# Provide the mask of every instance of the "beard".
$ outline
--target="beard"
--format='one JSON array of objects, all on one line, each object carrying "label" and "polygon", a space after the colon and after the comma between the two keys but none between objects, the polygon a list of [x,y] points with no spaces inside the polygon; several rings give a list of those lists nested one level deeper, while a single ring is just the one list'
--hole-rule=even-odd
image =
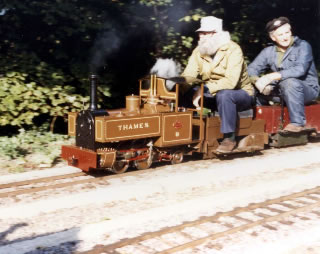
[{"label": "beard", "polygon": [[225,32],[221,32],[210,36],[204,36],[198,41],[198,45],[199,49],[201,55],[206,55],[213,56],[219,49],[222,45],[227,43],[230,41],[230,37],[229,33]]},{"label": "beard", "polygon": [[201,55],[207,55],[211,56],[215,54],[218,49],[218,41],[216,37],[217,34],[214,35],[209,37],[207,36],[202,37],[199,41],[198,43],[199,49]]}]

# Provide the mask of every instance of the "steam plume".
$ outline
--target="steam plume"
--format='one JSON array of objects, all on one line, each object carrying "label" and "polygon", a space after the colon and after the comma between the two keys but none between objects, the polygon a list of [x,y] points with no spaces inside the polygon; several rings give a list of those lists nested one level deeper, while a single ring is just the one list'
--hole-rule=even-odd
[{"label": "steam plume", "polygon": [[97,38],[91,51],[92,52],[90,62],[89,64],[90,72],[95,73],[99,70],[98,69],[104,66],[106,58],[113,53],[119,49],[121,44],[121,40],[119,34],[120,33],[116,33],[113,31],[108,31],[104,33],[103,33]]},{"label": "steam plume", "polygon": [[[181,65],[173,60],[174,59],[167,59],[159,58],[156,62],[154,66],[151,68],[150,73],[150,74],[154,74],[158,76],[166,79],[179,76],[179,75],[181,71]],[[175,82],[168,80],[166,82],[166,86],[168,90],[172,90],[172,89],[175,84]]]}]

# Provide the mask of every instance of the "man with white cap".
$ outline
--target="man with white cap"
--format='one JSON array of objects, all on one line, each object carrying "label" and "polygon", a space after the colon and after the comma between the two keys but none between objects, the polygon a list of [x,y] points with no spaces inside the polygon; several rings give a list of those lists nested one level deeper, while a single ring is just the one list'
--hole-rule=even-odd
[{"label": "man with white cap", "polygon": [[[218,111],[221,119],[221,132],[225,135],[217,150],[219,153],[230,153],[236,146],[235,134],[238,116],[237,112],[246,110],[252,108],[254,89],[249,78],[247,71],[247,67],[240,46],[231,40],[229,32],[222,30],[222,20],[212,16],[208,16],[201,19],[201,27],[196,31],[199,35],[198,45],[194,50],[182,75],[184,77],[200,78],[204,82],[207,93],[204,100],[205,107]],[[196,98],[199,98],[200,90],[198,89],[193,96],[195,107],[198,103]]]},{"label": "man with white cap", "polygon": [[[291,26],[288,18],[284,17],[279,17],[267,22],[266,29],[274,45],[265,48],[261,52],[248,67],[248,72],[255,84],[258,91],[264,95],[257,97],[257,104],[264,104],[275,95],[279,95],[279,88],[282,97],[287,107],[288,107],[290,123],[283,129],[288,132],[301,132],[306,124],[304,105],[309,103],[316,99],[319,94],[318,76],[314,62],[311,47],[309,43],[297,37],[292,35]],[[267,71],[271,71],[271,73],[259,76]]]}]

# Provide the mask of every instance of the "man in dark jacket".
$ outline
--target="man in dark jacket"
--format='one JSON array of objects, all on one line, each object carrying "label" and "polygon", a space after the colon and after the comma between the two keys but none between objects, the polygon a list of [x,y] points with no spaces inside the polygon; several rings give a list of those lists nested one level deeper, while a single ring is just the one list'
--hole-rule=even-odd
[{"label": "man in dark jacket", "polygon": [[[279,17],[268,22],[266,26],[267,31],[274,44],[262,50],[260,54],[255,59],[248,67],[248,72],[256,87],[259,92],[265,95],[271,95],[279,88],[289,112],[290,122],[283,130],[293,132],[301,132],[306,124],[304,105],[316,99],[319,94],[319,90],[318,77],[313,58],[312,51],[310,44],[296,36],[292,36],[291,27],[288,18],[284,17]],[[259,76],[267,71],[272,71],[271,73]]]}]

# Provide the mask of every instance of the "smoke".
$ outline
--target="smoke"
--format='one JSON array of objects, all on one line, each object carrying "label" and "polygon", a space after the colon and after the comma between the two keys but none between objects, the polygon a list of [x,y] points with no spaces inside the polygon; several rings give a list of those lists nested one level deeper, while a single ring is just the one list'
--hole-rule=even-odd
[{"label": "smoke", "polygon": [[[151,67],[150,74],[154,74],[160,77],[168,79],[171,78],[179,76],[181,72],[181,65],[173,60],[174,59],[168,59],[158,58],[154,66],[152,68]],[[172,90],[172,89],[175,84],[175,82],[168,80],[166,82],[166,86],[168,90]]]},{"label": "smoke", "polygon": [[105,65],[105,61],[107,57],[114,53],[120,48],[121,42],[121,37],[118,32],[112,31],[107,31],[98,36],[91,51],[91,57],[89,62],[89,66],[90,72],[95,73],[102,67]]},{"label": "smoke", "polygon": [[[108,28],[112,23],[112,30],[108,30],[98,35],[90,52],[89,67],[90,72],[95,73],[106,66],[106,60],[112,56],[116,56],[119,52],[120,47],[123,47],[125,43],[128,43],[135,38],[132,33],[123,32],[128,31],[128,27],[130,27],[130,20],[128,20],[126,15],[114,17],[113,18],[114,13],[110,13],[111,17],[113,17],[110,21],[107,26]],[[186,23],[178,21],[186,15],[187,15],[191,7],[191,3],[183,1],[176,1],[173,9],[171,5],[166,8],[161,8],[158,6],[158,19],[162,21],[155,22],[161,25],[163,36],[166,36],[168,28],[174,27],[176,32],[181,32]],[[150,19],[150,15],[153,15],[150,7],[139,4],[138,1],[131,1],[131,5],[129,11],[135,16],[140,16],[140,21],[135,24],[140,34],[150,34],[154,25],[145,21]],[[146,40],[142,35],[140,40]]]},{"label": "smoke", "polygon": [[174,8],[168,8],[168,22],[175,28],[175,32],[182,32],[183,28],[185,28],[186,24],[185,22],[178,21],[185,16],[190,15],[190,10],[192,10],[191,1],[181,1],[183,2],[174,3]]},{"label": "smoke", "polygon": [[191,14],[189,12],[195,9],[192,6],[192,1],[176,0],[170,1],[162,1],[168,3],[161,4],[156,1],[152,4],[136,4],[131,10],[133,16],[139,16],[143,20],[147,21],[148,20],[154,20],[150,23],[146,22],[141,25],[145,24],[147,26],[154,25],[151,23],[157,23],[164,34],[166,35],[169,28],[173,27],[175,30],[175,32],[182,32],[183,29],[185,29],[186,23],[179,20],[186,16]]}]

